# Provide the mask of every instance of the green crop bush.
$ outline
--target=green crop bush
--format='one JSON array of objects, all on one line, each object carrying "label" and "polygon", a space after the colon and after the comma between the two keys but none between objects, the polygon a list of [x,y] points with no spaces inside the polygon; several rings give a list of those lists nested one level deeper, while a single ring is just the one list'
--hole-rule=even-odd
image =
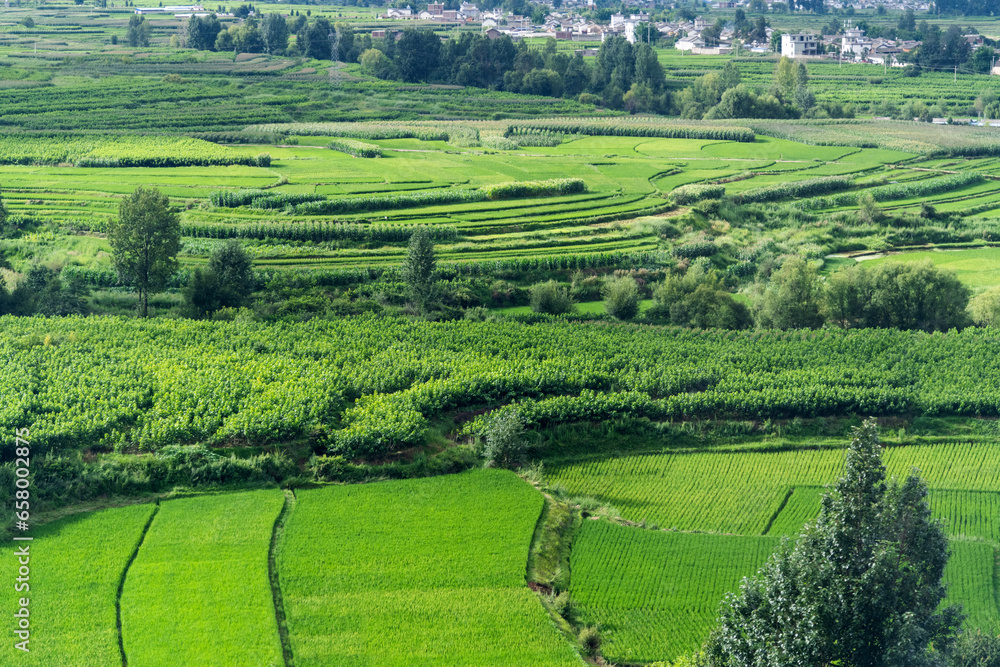
[{"label": "green crop bush", "polygon": [[569,179],[553,179],[541,181],[525,181],[504,183],[488,186],[481,189],[489,200],[564,195],[581,193],[586,191],[586,186],[584,180],[577,178]]},{"label": "green crop bush", "polygon": [[690,204],[705,199],[718,199],[725,195],[725,186],[718,184],[688,184],[674,189],[670,194],[675,203],[682,205]]},{"label": "green crop bush", "polygon": [[381,147],[377,145],[346,138],[334,138],[328,145],[329,149],[345,153],[360,158],[377,158],[383,155]]}]

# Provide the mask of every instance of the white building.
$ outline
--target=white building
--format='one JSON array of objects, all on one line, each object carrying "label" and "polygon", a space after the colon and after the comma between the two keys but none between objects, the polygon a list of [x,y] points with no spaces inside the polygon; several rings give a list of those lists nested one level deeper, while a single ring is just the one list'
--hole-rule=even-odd
[{"label": "white building", "polygon": [[781,37],[781,55],[791,58],[807,56],[818,56],[817,40],[816,36],[812,34],[798,33],[796,34],[783,34]]},{"label": "white building", "polygon": [[861,56],[867,50],[871,50],[871,41],[865,38],[865,31],[861,29],[852,27],[848,25],[844,32],[841,41],[841,53],[845,55],[850,54],[857,56]]},{"label": "white building", "polygon": [[160,7],[138,8],[134,9],[136,14],[171,14],[184,13],[191,14],[197,12],[205,12],[204,7],[200,5],[194,5],[192,6],[172,6]]}]

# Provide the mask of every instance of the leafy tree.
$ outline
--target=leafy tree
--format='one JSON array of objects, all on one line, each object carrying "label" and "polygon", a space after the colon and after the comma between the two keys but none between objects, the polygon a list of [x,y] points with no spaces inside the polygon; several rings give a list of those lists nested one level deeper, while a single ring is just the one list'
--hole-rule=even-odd
[{"label": "leafy tree", "polygon": [[719,623],[707,646],[711,664],[721,667],[760,665],[775,667],[841,665],[853,667],[930,667],[942,664],[963,620],[960,605],[939,608],[946,592],[941,580],[948,557],[948,542],[940,521],[931,519],[926,485],[913,470],[902,483],[894,479],[887,483],[875,421],[869,419],[856,431],[847,451],[844,475],[823,499],[816,523],[806,526],[794,546],[786,540],[758,575],[744,581],[738,594],[729,594],[720,608]]},{"label": "leafy tree", "polygon": [[976,49],[968,61],[969,66],[978,73],[983,74],[989,74],[997,52],[990,46],[984,45]]},{"label": "leafy tree", "polygon": [[993,287],[976,296],[970,300],[968,308],[972,320],[977,326],[990,327],[1000,327],[1000,287]]},{"label": "leafy tree", "polygon": [[638,285],[631,276],[623,276],[619,278],[606,279],[603,289],[605,311],[616,319],[624,321],[634,319],[639,313],[639,294]]},{"label": "leafy tree", "polygon": [[799,86],[798,75],[798,69],[796,63],[791,59],[785,56],[782,56],[775,68],[774,79],[775,86],[784,100],[790,100],[794,95],[795,89]]},{"label": "leafy tree", "polygon": [[168,198],[156,189],[139,187],[131,194],[126,196],[120,204],[118,218],[109,225],[107,237],[112,249],[113,262],[120,276],[138,292],[143,318],[148,316],[148,293],[161,290],[178,268],[176,256],[180,248],[180,227],[178,215],[170,209]]},{"label": "leafy tree", "polygon": [[422,81],[426,80],[437,66],[441,48],[441,41],[433,31],[418,30],[407,28],[397,43],[395,59],[397,67],[403,80],[410,82]]},{"label": "leafy tree", "polygon": [[289,30],[285,20],[284,16],[278,13],[272,13],[265,16],[261,24],[260,30],[265,52],[272,55],[285,53],[288,44]]},{"label": "leafy tree", "polygon": [[533,285],[530,292],[530,304],[532,311],[537,313],[558,314],[570,312],[574,306],[567,290],[561,287],[558,282],[551,280],[546,282]]},{"label": "leafy tree", "polygon": [[219,285],[219,299],[222,307],[238,307],[242,306],[254,288],[255,282],[252,269],[252,261],[241,242],[234,240],[230,240],[211,252],[208,264],[208,270],[218,277]]},{"label": "leafy tree", "polygon": [[223,30],[220,22],[215,14],[212,14],[205,18],[201,18],[194,16],[189,19],[187,27],[187,47],[200,50],[214,50],[218,34]]},{"label": "leafy tree", "polygon": [[130,47],[149,47],[150,28],[143,15],[134,14],[130,17],[126,33],[126,41]]},{"label": "leafy tree", "polygon": [[912,32],[916,30],[916,22],[913,8],[907,8],[900,17],[897,26],[900,31],[905,31]]},{"label": "leafy tree", "polygon": [[403,278],[408,287],[412,298],[422,310],[426,310],[433,286],[433,276],[436,264],[433,242],[427,229],[419,226],[411,235],[406,254],[402,267]]},{"label": "leafy tree", "polygon": [[830,277],[824,297],[824,312],[832,323],[845,328],[871,327],[944,331],[965,325],[968,320],[966,308],[969,302],[969,291],[952,272],[939,269],[929,261],[919,263],[888,263],[873,267],[862,263],[836,273]]},{"label": "leafy tree", "polygon": [[769,94],[758,95],[743,84],[741,84],[724,92],[718,104],[710,109],[705,115],[705,119],[740,118],[784,118],[788,116],[788,112],[779,99]]},{"label": "leafy tree", "polygon": [[222,307],[219,301],[219,283],[218,276],[212,272],[198,268],[191,277],[185,290],[185,297],[191,308],[197,316],[206,316],[218,310]]},{"label": "leafy tree", "polygon": [[360,57],[360,61],[363,73],[381,79],[393,79],[398,76],[398,72],[392,60],[385,55],[382,51],[373,48],[365,50]]},{"label": "leafy tree", "polygon": [[297,40],[306,56],[318,60],[331,60],[332,52],[332,45],[330,37],[332,30],[330,23],[327,19],[320,17],[311,25],[305,24],[298,34]]},{"label": "leafy tree", "polygon": [[48,316],[61,316],[85,313],[87,309],[84,298],[90,292],[79,279],[61,280],[60,274],[44,265],[36,264],[29,269],[25,280],[10,293],[4,292],[0,297],[0,312],[18,315],[27,315],[38,314]]},{"label": "leafy tree", "polygon": [[702,328],[746,329],[753,323],[750,313],[745,305],[735,300],[722,283],[715,270],[705,270],[701,265],[695,264],[682,276],[669,276],[653,290],[653,305],[646,313],[651,316],[661,317],[678,326]]},{"label": "leafy tree", "polygon": [[794,328],[817,328],[823,325],[823,318],[820,312],[822,290],[816,270],[799,257],[792,257],[785,260],[781,267],[771,275],[770,281],[765,287],[758,282],[757,289],[758,295],[754,301],[755,315],[759,326],[767,328],[789,329]]}]

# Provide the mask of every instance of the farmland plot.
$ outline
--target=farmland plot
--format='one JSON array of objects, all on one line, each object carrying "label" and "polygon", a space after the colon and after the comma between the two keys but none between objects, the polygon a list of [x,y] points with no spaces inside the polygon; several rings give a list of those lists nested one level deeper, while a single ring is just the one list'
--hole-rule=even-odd
[{"label": "farmland plot", "polygon": [[258,491],[164,501],[126,578],[121,604],[124,647],[130,666],[184,665],[229,667],[235,665],[276,666],[283,662],[268,572],[268,555],[273,527],[285,500],[281,490]]},{"label": "farmland plot", "polygon": [[413,665],[577,665],[581,662],[553,625],[534,593],[525,586],[525,569],[531,537],[542,506],[542,495],[507,471],[469,472],[455,476],[302,490],[288,523],[277,561],[296,666],[344,664]]},{"label": "farmland plot", "polygon": [[[115,602],[122,573],[141,538],[143,530],[155,509],[151,503],[74,515],[31,530],[29,591],[16,592],[12,583],[0,588],[0,605],[11,615],[19,608],[17,602],[21,597],[29,599],[31,633],[28,653],[15,649],[13,635],[0,647],[0,663],[7,665],[19,664],[52,667],[104,667],[120,663]],[[28,542],[11,542],[0,547],[6,581],[14,582],[19,562],[14,552]]]},{"label": "farmland plot", "polygon": [[718,604],[726,593],[737,589],[741,579],[754,573],[767,559],[780,540],[774,537],[718,536],[644,530],[602,521],[586,521],[575,540],[572,555],[571,594],[579,605],[584,623],[599,625],[609,636],[602,654],[608,659],[631,662],[659,660],[692,651],[699,646],[714,623]]}]

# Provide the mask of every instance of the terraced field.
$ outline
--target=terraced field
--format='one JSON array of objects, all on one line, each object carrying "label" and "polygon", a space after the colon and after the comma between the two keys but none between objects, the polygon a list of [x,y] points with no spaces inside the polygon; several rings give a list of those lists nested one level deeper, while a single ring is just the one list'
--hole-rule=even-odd
[{"label": "terraced field", "polygon": [[[547,467],[548,482],[564,486],[570,494],[589,495],[618,509],[625,519],[647,522],[647,529],[586,521],[573,550],[571,591],[581,605],[584,621],[604,626],[609,637],[603,654],[611,660],[665,660],[696,649],[708,634],[721,598],[761,565],[783,534],[792,536],[817,515],[824,485],[834,483],[843,463],[843,450],[836,448],[778,451],[716,452],[629,456]],[[953,554],[946,571],[950,601],[963,603],[968,614],[967,627],[1000,630],[1000,596],[994,574],[1000,536],[1000,469],[993,441],[888,447],[883,455],[890,473],[900,477],[916,466],[929,484],[931,512],[944,519]]]}]

